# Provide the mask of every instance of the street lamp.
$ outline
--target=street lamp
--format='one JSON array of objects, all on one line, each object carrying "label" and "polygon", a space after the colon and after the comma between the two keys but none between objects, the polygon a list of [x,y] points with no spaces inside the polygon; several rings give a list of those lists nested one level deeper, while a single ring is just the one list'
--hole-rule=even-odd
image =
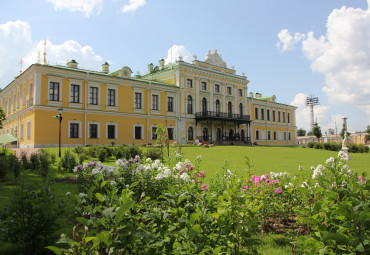
[{"label": "street lamp", "polygon": [[59,157],[61,157],[61,128],[62,116],[63,108],[61,107],[59,108],[58,109],[59,115],[58,115],[55,117],[59,119]]}]

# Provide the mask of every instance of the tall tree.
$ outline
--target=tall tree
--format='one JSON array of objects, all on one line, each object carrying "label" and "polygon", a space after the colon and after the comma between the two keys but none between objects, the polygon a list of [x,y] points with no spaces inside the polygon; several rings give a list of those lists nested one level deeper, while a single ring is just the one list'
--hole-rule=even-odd
[{"label": "tall tree", "polygon": [[332,135],[336,134],[335,133],[334,129],[330,128],[328,130],[328,134]]},{"label": "tall tree", "polygon": [[315,138],[319,138],[318,139],[322,137],[322,134],[321,129],[318,124],[317,121],[314,125],[313,129],[312,130],[313,135],[317,137]]},{"label": "tall tree", "polygon": [[346,129],[344,123],[340,134],[343,139],[344,139],[344,135],[346,131],[347,132],[347,136],[351,135],[350,134]]},{"label": "tall tree", "polygon": [[1,107],[0,110],[0,129],[2,129],[2,123],[6,118],[5,117],[5,113],[3,109]]},{"label": "tall tree", "polygon": [[367,141],[370,141],[370,125],[368,125],[366,131],[368,133],[365,137],[366,142]]},{"label": "tall tree", "polygon": [[305,136],[306,135],[306,131],[303,129],[301,128],[297,130],[297,136]]}]

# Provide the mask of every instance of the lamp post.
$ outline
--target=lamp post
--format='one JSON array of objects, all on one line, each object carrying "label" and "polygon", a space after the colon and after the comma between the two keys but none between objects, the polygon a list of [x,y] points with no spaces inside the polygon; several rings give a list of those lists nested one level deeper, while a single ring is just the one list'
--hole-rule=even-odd
[{"label": "lamp post", "polygon": [[61,159],[61,128],[62,116],[63,108],[61,107],[59,108],[58,109],[59,115],[55,116],[59,119],[59,156]]}]

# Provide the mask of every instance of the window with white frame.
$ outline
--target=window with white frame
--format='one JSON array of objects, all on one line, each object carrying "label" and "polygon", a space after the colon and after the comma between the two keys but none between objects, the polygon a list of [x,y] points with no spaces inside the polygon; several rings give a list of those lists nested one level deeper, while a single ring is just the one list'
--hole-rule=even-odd
[{"label": "window with white frame", "polygon": [[135,92],[134,105],[136,110],[137,109],[142,109],[142,93],[140,92]]},{"label": "window with white frame", "polygon": [[215,84],[215,93],[220,93],[220,85],[219,84]]},{"label": "window with white frame", "polygon": [[168,127],[167,130],[167,135],[169,140],[174,140],[174,128],[170,127]]},{"label": "window with white frame", "polygon": [[267,139],[270,140],[271,140],[271,131],[268,131],[267,134]]},{"label": "window with white frame", "polygon": [[73,103],[80,103],[80,85],[72,84],[70,86],[70,102]]},{"label": "window with white frame", "polygon": [[261,120],[264,120],[265,118],[265,114],[263,113],[265,113],[263,108],[261,108]]},{"label": "window with white frame", "polygon": [[55,82],[51,81],[49,84],[49,101],[59,101],[60,95],[60,84],[59,82]]},{"label": "window with white frame", "polygon": [[290,113],[288,111],[287,116],[287,120],[289,124],[290,122]]},{"label": "window with white frame", "polygon": [[23,85],[22,98],[22,106],[25,106],[26,98],[26,85]]},{"label": "window with white frame", "polygon": [[157,138],[157,132],[156,134],[157,130],[157,127],[152,127],[152,131],[151,129],[152,133],[152,140],[156,140]]},{"label": "window with white frame", "polygon": [[207,82],[202,81],[201,84],[201,89],[203,90],[207,90]]},{"label": "window with white frame", "polygon": [[189,88],[193,88],[193,80],[191,79],[187,79],[186,82],[186,87]]},{"label": "window with white frame", "polygon": [[98,105],[98,95],[99,89],[100,88],[96,87],[91,86],[89,89],[89,104],[94,105]]},{"label": "window with white frame", "polygon": [[17,109],[19,109],[20,105],[20,91],[18,91],[17,96]]},{"label": "window with white frame", "polygon": [[143,139],[143,126],[141,125],[135,125],[134,128],[134,138],[137,139]]},{"label": "window with white frame", "polygon": [[238,89],[239,95],[239,97],[243,97],[243,90],[242,89]]},{"label": "window with white frame", "polygon": [[270,111],[268,108],[266,111],[267,121],[270,121]]},{"label": "window with white frame", "polygon": [[188,129],[188,140],[194,140],[194,130],[192,126],[189,126]]},{"label": "window with white frame", "polygon": [[281,113],[282,112],[278,111],[278,122],[281,122]]},{"label": "window with white frame", "polygon": [[283,121],[285,124],[286,120],[286,114],[287,113],[283,112]]},{"label": "window with white frame", "polygon": [[289,132],[288,135],[288,140],[291,141],[291,132]]},{"label": "window with white frame", "polygon": [[89,123],[89,138],[100,138],[99,133],[99,124],[97,123]]},{"label": "window with white frame", "polygon": [[277,132],[275,130],[273,133],[273,140],[275,140],[276,142],[277,138]]},{"label": "window with white frame", "polygon": [[17,111],[16,110],[16,94],[14,94],[13,97],[13,112]]},{"label": "window with white frame", "polygon": [[70,138],[79,138],[79,123],[70,123]]},{"label": "window with white frame", "polygon": [[260,132],[257,128],[256,133],[256,140],[260,140]]},{"label": "window with white frame", "polygon": [[284,132],[284,139],[286,142],[287,138],[287,134],[288,133]]},{"label": "window with white frame", "polygon": [[187,113],[189,114],[193,114],[193,100],[191,95],[188,95],[187,100]]},{"label": "window with white frame", "polygon": [[276,119],[276,113],[274,109],[272,112],[272,117],[274,118],[272,118],[275,123]]},{"label": "window with white frame", "polygon": [[258,120],[259,118],[259,111],[258,113],[259,110],[256,106],[255,111],[255,119]]},{"label": "window with white frame", "polygon": [[20,139],[23,140],[24,138],[24,125],[23,121],[20,125]]},{"label": "window with white frame", "polygon": [[232,87],[227,87],[227,93],[228,95],[232,95]]},{"label": "window with white frame", "polygon": [[107,123],[106,128],[106,135],[107,139],[117,139],[117,124],[115,123]]},{"label": "window with white frame", "polygon": [[107,92],[108,92],[107,95],[107,105],[110,106],[116,106],[116,89],[111,89],[109,88]]},{"label": "window with white frame", "polygon": [[159,95],[155,94],[153,94],[152,97],[152,110],[159,110]]},{"label": "window with white frame", "polygon": [[174,97],[170,96],[168,96],[167,99],[167,111],[170,112],[174,112]]},{"label": "window with white frame", "polygon": [[29,88],[29,106],[32,106],[33,104],[33,83],[30,83]]}]

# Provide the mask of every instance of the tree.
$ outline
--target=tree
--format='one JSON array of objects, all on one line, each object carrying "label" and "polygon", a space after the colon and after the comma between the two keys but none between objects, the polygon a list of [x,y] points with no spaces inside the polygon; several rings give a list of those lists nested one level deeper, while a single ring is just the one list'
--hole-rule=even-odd
[{"label": "tree", "polygon": [[307,134],[307,136],[312,136],[313,134],[312,130],[311,132],[310,130]]},{"label": "tree", "polygon": [[305,136],[306,135],[306,131],[303,129],[301,128],[297,130],[297,136]]},{"label": "tree", "polygon": [[315,138],[319,138],[318,139],[322,137],[322,134],[321,129],[318,124],[317,121],[314,125],[313,129],[312,130],[313,135],[317,137]]},{"label": "tree", "polygon": [[335,133],[334,129],[330,128],[328,130],[328,134],[332,135],[336,134]]},{"label": "tree", "polygon": [[6,118],[5,117],[5,113],[3,109],[1,107],[0,110],[0,129],[2,129],[2,123]]},{"label": "tree", "polygon": [[367,141],[370,141],[370,125],[368,125],[366,131],[368,133],[365,137],[366,142]]},{"label": "tree", "polygon": [[350,136],[350,134],[346,129],[344,123],[340,134],[343,139],[344,139],[344,135],[346,131],[347,132],[347,136]]}]

